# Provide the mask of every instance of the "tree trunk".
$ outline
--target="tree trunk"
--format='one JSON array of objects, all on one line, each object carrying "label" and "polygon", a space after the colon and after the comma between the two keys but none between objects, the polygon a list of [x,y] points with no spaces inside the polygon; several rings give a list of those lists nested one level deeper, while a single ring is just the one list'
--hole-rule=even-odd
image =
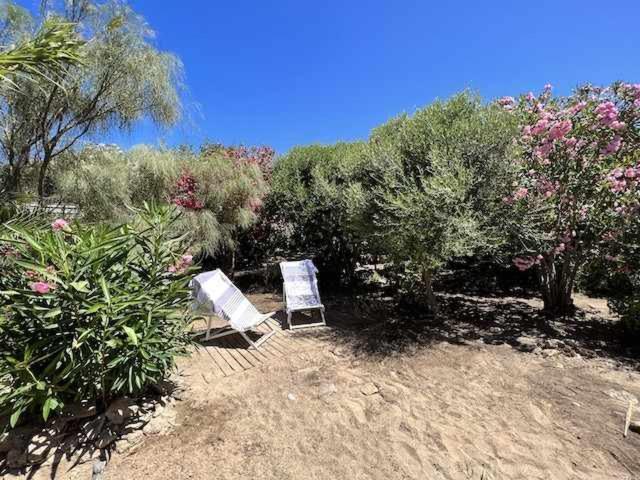
[{"label": "tree trunk", "polygon": [[426,303],[429,309],[429,311],[435,315],[438,313],[438,306],[437,299],[433,290],[433,272],[426,268],[422,268],[422,279],[425,290],[424,292],[425,296]]},{"label": "tree trunk", "polygon": [[49,154],[45,153],[45,156],[42,163],[40,167],[38,179],[38,194],[39,200],[42,204],[45,196],[45,183],[48,166],[50,162],[51,158]]},{"label": "tree trunk", "polygon": [[562,316],[574,314],[575,308],[572,298],[573,285],[578,266],[573,264],[567,259],[561,263],[550,260],[541,264],[539,268],[541,289],[545,312],[555,316]]},{"label": "tree trunk", "polygon": [[20,169],[13,165],[10,165],[8,174],[5,182],[4,187],[5,192],[10,194],[19,193],[20,189]]}]

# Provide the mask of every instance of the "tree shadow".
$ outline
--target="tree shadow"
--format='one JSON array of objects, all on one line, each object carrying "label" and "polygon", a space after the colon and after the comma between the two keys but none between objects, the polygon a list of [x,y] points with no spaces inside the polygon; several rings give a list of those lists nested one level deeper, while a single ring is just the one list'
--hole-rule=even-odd
[{"label": "tree shadow", "polygon": [[348,344],[355,354],[371,356],[386,356],[409,352],[441,342],[456,344],[466,344],[475,342],[487,344],[508,344],[520,350],[548,354],[580,355],[587,358],[604,357],[635,368],[640,362],[640,351],[628,348],[622,341],[622,331],[617,320],[611,319],[591,309],[579,309],[571,317],[553,318],[546,315],[535,302],[524,298],[505,297],[495,294],[491,296],[473,296],[457,294],[439,294],[440,311],[437,316],[427,315],[424,310],[404,306],[389,296],[385,297],[356,299],[343,297],[334,297],[328,306],[327,322],[333,327],[333,341]]}]

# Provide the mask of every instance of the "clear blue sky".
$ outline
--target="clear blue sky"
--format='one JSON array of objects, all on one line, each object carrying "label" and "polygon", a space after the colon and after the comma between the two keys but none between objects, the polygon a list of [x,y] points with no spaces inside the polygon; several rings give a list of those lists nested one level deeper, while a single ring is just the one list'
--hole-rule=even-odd
[{"label": "clear blue sky", "polygon": [[603,84],[618,79],[640,82],[640,0],[594,1],[590,0],[520,1],[443,1],[355,0],[291,1],[129,0],[134,9],[144,16],[157,33],[157,45],[178,55],[184,63],[188,93],[185,103],[191,119],[167,134],[143,124],[130,135],[117,139],[125,145],[157,142],[161,137],[167,144],[188,143],[197,145],[205,139],[226,143],[271,144],[280,154],[297,144],[366,138],[371,129],[400,112],[410,112],[438,98],[445,98],[467,87],[478,91],[486,99],[541,89],[546,82],[554,85],[556,92],[567,93],[580,82]]}]

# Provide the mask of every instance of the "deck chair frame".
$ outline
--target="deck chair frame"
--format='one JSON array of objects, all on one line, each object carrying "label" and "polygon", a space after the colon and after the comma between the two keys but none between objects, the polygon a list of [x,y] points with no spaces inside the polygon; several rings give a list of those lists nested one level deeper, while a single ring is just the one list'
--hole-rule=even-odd
[{"label": "deck chair frame", "polygon": [[275,311],[267,314],[263,315],[263,319],[254,326],[257,327],[266,322],[266,324],[271,331],[263,334],[255,343],[247,334],[246,332],[251,330],[251,329],[243,331],[237,330],[228,325],[218,328],[212,330],[211,323],[214,317],[220,318],[223,320],[220,316],[214,314],[210,315],[204,315],[207,319],[207,328],[206,332],[198,332],[198,335],[205,335],[205,341],[221,338],[229,335],[238,334],[249,344],[249,348],[257,349],[277,332],[267,320],[271,318],[275,315]]},{"label": "deck chair frame", "polygon": [[[214,275],[204,280],[205,284],[212,281],[220,282],[229,288],[220,295],[215,297],[215,302],[224,297],[220,304],[216,307],[209,291],[197,289],[196,292],[204,292],[204,299],[194,292],[194,308],[196,315],[207,318],[207,327],[205,331],[196,333],[196,337],[204,333],[206,341],[223,337],[234,334],[239,334],[249,344],[249,348],[257,349],[277,332],[267,320],[274,316],[275,312],[264,314],[259,313],[255,307],[220,269],[200,275],[212,274]],[[252,341],[247,332],[255,329],[264,323],[265,323],[271,331],[262,334],[258,341]],[[255,312],[249,318],[257,320],[247,322],[232,316],[238,312],[238,308]],[[214,316],[228,323],[227,325],[213,330],[211,324]]]},{"label": "deck chair frame", "polygon": [[[325,307],[321,302],[319,291],[317,293],[319,304],[317,305],[311,306],[289,307],[287,303],[286,284],[286,279],[283,283],[283,303],[284,309],[287,314],[287,322],[290,330],[302,329],[307,328],[321,326],[326,326]],[[319,309],[322,321],[299,325],[294,325],[292,321],[292,316],[294,312],[310,311]],[[314,282],[318,282],[317,281],[314,274]],[[282,262],[280,265],[282,270],[282,264],[287,262]]]}]

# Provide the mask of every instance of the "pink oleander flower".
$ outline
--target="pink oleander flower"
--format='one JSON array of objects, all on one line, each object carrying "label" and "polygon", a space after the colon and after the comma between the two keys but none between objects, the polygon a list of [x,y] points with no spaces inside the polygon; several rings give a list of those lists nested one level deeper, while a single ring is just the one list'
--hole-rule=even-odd
[{"label": "pink oleander flower", "polygon": [[604,148],[600,150],[601,154],[606,156],[617,152],[620,148],[622,144],[622,139],[619,135],[615,135],[608,145]]},{"label": "pink oleander flower", "polygon": [[189,254],[186,254],[181,257],[181,264],[185,266],[189,266],[192,265],[193,261],[193,256]]},{"label": "pink oleander flower", "polygon": [[633,179],[637,177],[638,175],[638,173],[635,168],[630,167],[625,170],[625,177],[631,179]]},{"label": "pink oleander flower", "polygon": [[564,120],[555,123],[549,130],[549,138],[552,140],[563,138],[572,129],[573,125],[570,120]]},{"label": "pink oleander flower", "polygon": [[525,187],[521,187],[513,194],[513,198],[516,200],[520,200],[525,198],[528,194],[528,189]]},{"label": "pink oleander flower", "polygon": [[558,254],[563,252],[566,250],[566,246],[565,243],[560,243],[554,250],[556,254]]},{"label": "pink oleander flower", "polygon": [[587,102],[583,101],[580,101],[569,109],[570,114],[572,115],[576,115],[579,113],[587,106]]},{"label": "pink oleander flower", "polygon": [[528,125],[525,125],[522,129],[522,135],[526,137],[527,137],[531,136],[532,132],[532,127]]},{"label": "pink oleander flower", "polygon": [[69,227],[69,223],[65,220],[61,218],[59,218],[54,221],[51,225],[52,230],[55,231],[63,231],[68,229]]},{"label": "pink oleander flower", "polygon": [[549,123],[548,119],[544,118],[541,118],[531,129],[531,134],[534,135],[538,135],[546,131],[547,127],[548,127]]},{"label": "pink oleander flower", "polygon": [[29,285],[31,290],[36,293],[39,294],[45,294],[49,293],[52,289],[52,287],[50,284],[46,282],[38,281],[39,282],[34,282]]},{"label": "pink oleander flower", "polygon": [[625,128],[627,123],[619,121],[615,121],[611,123],[610,127],[615,130],[621,130]]},{"label": "pink oleander flower", "polygon": [[598,119],[602,125],[610,127],[618,122],[618,110],[614,103],[610,101],[607,101],[600,104],[596,107],[595,111],[597,115]]},{"label": "pink oleander flower", "polygon": [[537,146],[534,150],[534,155],[540,158],[546,158],[553,149],[553,144],[551,143],[544,143],[538,147]]},{"label": "pink oleander flower", "polygon": [[535,94],[534,96],[533,92],[528,92],[526,96],[526,100],[530,102],[534,101],[535,99]]}]

